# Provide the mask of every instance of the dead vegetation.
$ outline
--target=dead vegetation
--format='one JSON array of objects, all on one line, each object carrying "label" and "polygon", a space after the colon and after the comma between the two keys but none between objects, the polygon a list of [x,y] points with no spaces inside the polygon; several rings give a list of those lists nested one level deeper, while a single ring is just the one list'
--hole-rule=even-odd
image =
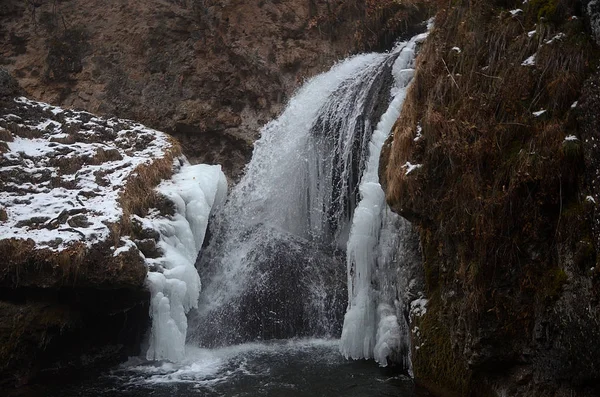
[{"label": "dead vegetation", "polygon": [[[328,35],[333,38],[346,34],[352,37],[356,48],[366,51],[381,51],[388,50],[399,37],[412,35],[421,22],[427,19],[433,12],[434,0],[377,0],[333,2],[326,2],[326,7],[319,6],[315,0],[310,1],[310,11],[311,17],[306,26],[310,29],[317,29],[321,34]],[[340,30],[348,18],[357,20],[349,31]]]},{"label": "dead vegetation", "polygon": [[152,163],[139,166],[128,180],[119,201],[123,210],[123,215],[119,223],[111,226],[112,231],[111,236],[115,247],[118,247],[121,236],[130,236],[134,239],[147,239],[147,234],[132,222],[132,216],[136,215],[141,217],[145,217],[150,209],[157,208],[164,215],[173,215],[172,203],[169,202],[154,189],[161,181],[169,179],[173,173],[174,163],[178,157],[182,155],[180,145],[171,137],[171,146],[168,152],[163,157],[152,162]]},{"label": "dead vegetation", "polygon": [[[476,1],[440,2],[434,29],[419,54],[416,76],[407,96],[402,114],[382,152],[381,174],[389,204],[393,209],[421,227],[429,294],[441,300],[440,291],[455,291],[454,302],[436,303],[444,306],[443,313],[460,313],[435,322],[450,322],[449,329],[462,329],[463,336],[479,332],[471,327],[475,324],[490,324],[491,346],[498,346],[511,337],[526,338],[532,331],[536,302],[560,295],[555,288],[562,288],[564,278],[556,245],[589,239],[590,227],[584,206],[583,157],[579,140],[564,140],[569,135],[578,135],[574,103],[579,97],[583,83],[598,64],[599,52],[586,33],[581,18],[572,18],[578,11],[576,2],[567,0],[509,1]],[[440,372],[426,375],[442,383],[458,375]],[[424,166],[407,176],[402,167],[407,161]],[[587,256],[576,272],[595,265],[595,253]],[[564,211],[571,206],[580,212],[566,223]],[[471,371],[465,363],[461,376],[470,378]],[[449,359],[468,360],[459,353]],[[432,369],[429,364],[421,362],[417,367]],[[545,281],[553,285],[547,288],[539,284]],[[416,140],[418,127],[423,137]],[[524,12],[509,12],[522,7]],[[459,345],[474,343],[463,340]]]}]

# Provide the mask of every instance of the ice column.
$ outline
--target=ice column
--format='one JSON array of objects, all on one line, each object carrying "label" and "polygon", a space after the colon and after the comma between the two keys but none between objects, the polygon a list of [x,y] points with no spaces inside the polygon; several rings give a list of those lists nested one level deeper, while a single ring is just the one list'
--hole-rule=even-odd
[{"label": "ice column", "polygon": [[147,359],[177,361],[184,357],[187,328],[187,320],[186,313],[193,308],[197,308],[201,284],[195,263],[203,242],[211,213],[224,202],[227,192],[227,182],[220,166],[198,165],[185,164],[171,179],[160,184],[157,189],[175,204],[175,214],[169,218],[159,217],[144,220],[145,226],[157,230],[161,236],[158,245],[164,255],[156,259],[147,259],[147,263],[158,270],[148,273],[148,282],[151,293],[151,312],[152,324],[149,345],[146,355]]},{"label": "ice column", "polygon": [[375,358],[382,366],[387,364],[386,358],[400,343],[400,331],[397,319],[391,306],[384,302],[380,302],[373,284],[374,271],[377,264],[381,232],[386,210],[385,195],[379,182],[378,174],[380,151],[400,113],[407,89],[414,73],[413,65],[416,44],[425,39],[426,33],[415,37],[408,42],[399,44],[403,47],[392,69],[395,84],[391,92],[393,99],[388,109],[382,117],[371,139],[369,147],[369,159],[361,180],[359,191],[361,199],[355,211],[347,247],[347,262],[349,305],[345,316],[339,351],[347,358],[358,359],[368,359]]}]

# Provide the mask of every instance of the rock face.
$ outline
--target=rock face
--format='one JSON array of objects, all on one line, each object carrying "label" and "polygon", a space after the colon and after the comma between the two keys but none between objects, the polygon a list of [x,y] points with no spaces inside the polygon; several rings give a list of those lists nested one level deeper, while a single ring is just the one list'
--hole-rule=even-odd
[{"label": "rock face", "polygon": [[[152,192],[153,187],[172,174],[174,156],[180,156],[180,148],[165,134],[122,119],[100,119],[87,112],[67,110],[13,96],[23,92],[5,70],[0,70],[0,258],[0,389],[18,387],[40,379],[49,380],[99,366],[113,364],[139,352],[140,344],[149,324],[149,292],[146,288],[147,259],[157,248],[158,232],[145,230],[129,219],[135,216],[144,216],[150,207],[169,206],[164,197]],[[148,249],[142,254],[135,245],[128,242],[130,236],[131,242],[144,241]]]},{"label": "rock face", "polygon": [[389,45],[408,26],[401,17],[410,9],[412,17],[417,18],[414,7],[403,6],[390,0],[381,2],[375,7],[367,1],[354,0],[345,2],[284,0],[279,1],[211,0],[179,0],[140,2],[115,2],[73,0],[57,2],[7,0],[0,12],[0,63],[15,75],[30,97],[61,106],[81,108],[97,114],[107,114],[132,119],[174,135],[181,141],[185,153],[192,161],[222,164],[229,176],[236,178],[249,158],[260,127],[279,112],[289,96],[303,80],[323,70],[350,52]]},{"label": "rock face", "polygon": [[[599,287],[597,256],[599,246],[598,209],[598,112],[600,88],[596,67],[600,54],[587,29],[590,25],[576,2],[541,0],[537,1],[460,1],[437,13],[436,26],[420,52],[414,83],[405,101],[403,112],[382,155],[381,176],[391,208],[418,225],[423,255],[428,304],[426,313],[414,320],[412,361],[416,380],[444,395],[503,396],[594,396],[600,394]],[[421,165],[406,173],[407,164]]]},{"label": "rock face", "polygon": [[[241,295],[222,304],[217,305],[207,300],[206,295],[212,297],[211,291],[224,285],[218,283],[205,285],[206,293],[201,298],[197,318],[191,320],[192,328],[189,333],[193,341],[204,347],[231,345],[262,340],[317,337],[335,337],[341,333],[344,309],[347,305],[347,290],[345,280],[345,257],[342,252],[333,251],[330,247],[306,241],[288,234],[272,230],[265,239],[246,255],[255,268],[254,272],[246,281],[246,287]],[[200,265],[205,271],[212,258],[202,258]],[[256,227],[264,230],[267,226],[261,224]],[[204,272],[205,281],[212,281]]]}]

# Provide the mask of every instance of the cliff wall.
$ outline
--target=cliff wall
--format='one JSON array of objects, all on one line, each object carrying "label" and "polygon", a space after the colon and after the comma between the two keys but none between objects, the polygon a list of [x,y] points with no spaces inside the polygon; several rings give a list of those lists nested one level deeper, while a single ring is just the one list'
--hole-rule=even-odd
[{"label": "cliff wall", "polygon": [[413,363],[416,380],[443,395],[598,396],[600,384],[600,330],[598,246],[598,115],[598,49],[592,38],[594,18],[589,18],[587,3],[563,0],[533,0],[526,2],[506,0],[440,2],[434,29],[420,52],[414,83],[406,99],[402,113],[382,154],[380,173],[389,206],[418,226],[423,254],[428,305],[426,314],[413,321]]},{"label": "cliff wall", "polygon": [[236,180],[249,158],[260,127],[279,113],[292,93],[305,79],[325,70],[347,54],[362,50],[386,48],[411,25],[406,19],[423,20],[414,4],[403,5],[391,0],[318,1],[314,0],[155,0],[142,2],[65,0],[61,1],[39,0],[31,2],[9,0],[4,2],[0,14],[0,61],[18,80],[30,98],[70,108],[79,108],[98,114],[129,118],[172,134],[179,139],[188,158],[195,162],[222,164],[227,174]]}]

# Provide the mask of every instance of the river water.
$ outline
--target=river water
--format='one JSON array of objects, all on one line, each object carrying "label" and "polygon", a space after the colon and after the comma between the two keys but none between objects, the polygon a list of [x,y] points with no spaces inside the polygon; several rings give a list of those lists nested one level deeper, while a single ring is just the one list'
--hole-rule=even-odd
[{"label": "river water", "polygon": [[65,385],[52,387],[35,393],[35,396],[57,397],[132,396],[148,396],[163,397],[172,396],[243,397],[266,396],[274,397],[335,396],[355,397],[378,396],[424,397],[429,395],[425,392],[417,390],[409,377],[393,373],[380,367],[372,361],[348,361],[339,354],[339,340],[294,340],[245,344],[215,349],[205,349],[188,347],[185,360],[177,364],[149,362],[136,358],[97,377]]}]

